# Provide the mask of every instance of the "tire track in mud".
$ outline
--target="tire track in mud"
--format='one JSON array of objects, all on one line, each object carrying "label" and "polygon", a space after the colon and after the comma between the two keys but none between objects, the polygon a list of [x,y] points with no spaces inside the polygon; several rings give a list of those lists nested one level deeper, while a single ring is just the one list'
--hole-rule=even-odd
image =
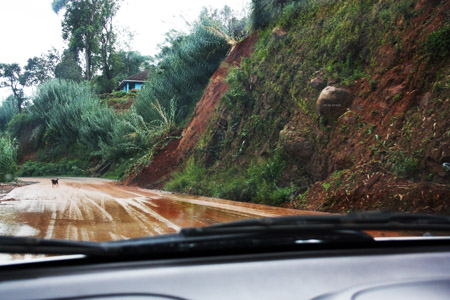
[{"label": "tire track in mud", "polygon": [[266,216],[303,214],[298,211],[253,204],[175,194],[133,187],[116,185],[113,181],[91,178],[61,178],[58,187],[52,187],[49,179],[43,178],[23,179],[32,180],[38,183],[14,189],[2,198],[10,200],[3,202],[0,198],[0,235],[16,235],[58,239],[94,241],[107,241],[133,238],[177,232],[184,227],[203,226],[221,222]]}]

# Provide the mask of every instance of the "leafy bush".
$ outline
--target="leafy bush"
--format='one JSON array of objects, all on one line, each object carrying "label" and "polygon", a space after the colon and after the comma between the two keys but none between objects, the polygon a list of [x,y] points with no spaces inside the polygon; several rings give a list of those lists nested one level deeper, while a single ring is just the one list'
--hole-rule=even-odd
[{"label": "leafy bush", "polygon": [[388,163],[390,166],[391,171],[397,176],[405,178],[412,177],[417,174],[418,168],[419,163],[418,160],[412,157],[408,157],[404,155],[401,151],[397,151],[399,152],[396,152],[389,158]]},{"label": "leafy bush", "polygon": [[252,0],[251,7],[250,22],[250,26],[252,30],[256,30],[261,29],[265,27],[271,23],[276,21],[280,19],[283,20],[287,20],[297,11],[302,7],[306,6],[313,2],[319,2],[316,0],[284,0],[280,1],[268,0]]},{"label": "leafy bush", "polygon": [[20,113],[20,114],[13,115],[15,116],[9,121],[7,128],[9,133],[13,136],[17,136],[22,132],[30,127],[34,122],[33,116],[29,113]]},{"label": "leafy bush", "polygon": [[68,160],[64,158],[58,162],[40,162],[28,161],[22,165],[19,172],[19,176],[25,177],[38,176],[60,176],[64,175],[69,176],[83,176],[88,174],[89,165],[86,161],[82,161],[77,159],[73,160]]},{"label": "leafy bush", "polygon": [[288,199],[294,191],[294,187],[279,187],[278,183],[282,170],[287,166],[280,152],[275,154],[273,157],[262,161],[258,163],[252,163],[246,171],[238,170],[233,168],[228,170],[219,170],[214,173],[210,173],[204,168],[194,162],[193,160],[189,162],[184,170],[174,175],[172,180],[166,184],[164,188],[171,191],[210,196],[240,201],[255,202],[273,205],[279,205]]},{"label": "leafy bush", "polygon": [[[206,169],[201,167],[193,160],[188,163],[183,171],[175,174],[172,180],[166,184],[164,188],[170,191],[174,191],[194,194],[197,195],[211,195],[212,190],[208,189],[208,185],[205,185],[205,182],[208,178]],[[210,186],[212,186],[214,182],[212,180]]]},{"label": "leafy bush", "polygon": [[17,170],[15,159],[16,159],[17,147],[12,140],[8,137],[4,137],[0,136],[0,182],[7,182],[11,181],[15,178]]},{"label": "leafy bush", "polygon": [[436,59],[444,59],[450,56],[450,26],[447,25],[432,33],[427,37],[426,44],[426,51]]},{"label": "leafy bush", "polygon": [[70,145],[80,137],[79,130],[83,124],[82,114],[95,110],[98,106],[99,100],[96,98],[88,85],[82,84],[61,80],[51,80],[40,86],[33,100],[34,104],[34,113],[39,116],[43,117],[47,126],[48,135],[61,145]]},{"label": "leafy bush", "polygon": [[47,138],[56,141],[58,145],[68,146],[79,141],[94,152],[100,152],[100,144],[109,139],[109,135],[112,131],[117,118],[112,109],[102,103],[93,93],[88,84],[79,84],[62,80],[53,80],[41,85],[34,99],[34,114],[43,118],[47,127]]},{"label": "leafy bush", "polygon": [[112,94],[115,98],[119,98],[124,97],[128,95],[126,91],[120,90],[122,91],[116,91],[112,92]]}]

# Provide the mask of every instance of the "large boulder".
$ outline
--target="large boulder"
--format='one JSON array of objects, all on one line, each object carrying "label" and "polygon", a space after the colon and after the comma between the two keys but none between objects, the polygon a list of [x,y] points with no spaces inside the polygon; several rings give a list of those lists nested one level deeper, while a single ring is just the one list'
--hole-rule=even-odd
[{"label": "large boulder", "polygon": [[314,153],[314,149],[313,144],[299,134],[293,127],[289,126],[285,126],[281,132],[280,130],[280,143],[284,148],[287,154],[300,161],[308,162],[310,159]]},{"label": "large boulder", "polygon": [[349,90],[343,88],[339,88],[331,86],[328,86],[322,90],[317,101],[317,110],[321,116],[332,117],[338,117],[345,112],[350,105],[352,101],[351,95]]}]

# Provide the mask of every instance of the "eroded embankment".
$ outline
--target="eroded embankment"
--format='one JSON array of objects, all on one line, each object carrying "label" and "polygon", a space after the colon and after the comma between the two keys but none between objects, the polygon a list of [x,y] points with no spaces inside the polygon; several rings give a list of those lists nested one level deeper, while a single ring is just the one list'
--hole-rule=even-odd
[{"label": "eroded embankment", "polygon": [[[280,204],[291,207],[332,212],[348,212],[354,210],[390,210],[450,214],[450,173],[442,165],[450,162],[450,109],[450,67],[448,38],[450,30],[450,1],[412,1],[408,0],[366,1],[347,0],[317,2],[300,6],[299,11],[285,14],[280,20],[261,30],[252,55],[242,63],[227,86],[228,92],[213,94],[214,89],[206,91],[189,126],[184,131],[184,139],[168,145],[169,153],[161,152],[161,158],[155,160],[138,179],[140,185],[160,185],[191,156],[193,147],[198,150],[190,174],[187,167],[178,190],[200,193],[219,194],[225,198]],[[336,98],[332,95],[321,97],[327,89],[345,96]],[[200,109],[213,102],[216,112],[208,108],[205,115]],[[161,164],[163,171],[158,170],[158,163],[168,159],[170,164]],[[183,184],[190,177],[196,179]]]},{"label": "eroded embankment", "polygon": [[204,92],[202,97],[197,104],[192,118],[182,132],[182,136],[181,140],[173,140],[157,153],[150,164],[139,174],[135,180],[139,186],[156,188],[160,188],[162,184],[172,172],[176,171],[197,145],[199,138],[205,131],[213,118],[217,104],[223,96],[228,90],[229,86],[226,80],[230,68],[239,66],[243,57],[249,57],[253,51],[253,46],[257,39],[257,35],[255,34],[248,37],[233,48],[225,60],[211,78],[209,83]]}]

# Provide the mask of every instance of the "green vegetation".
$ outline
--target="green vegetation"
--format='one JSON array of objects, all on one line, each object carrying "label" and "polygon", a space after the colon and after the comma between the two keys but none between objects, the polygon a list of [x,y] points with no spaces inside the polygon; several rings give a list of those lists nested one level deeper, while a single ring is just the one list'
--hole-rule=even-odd
[{"label": "green vegetation", "polygon": [[100,140],[105,139],[108,133],[112,128],[114,113],[104,105],[101,104],[99,100],[93,93],[89,86],[85,84],[77,84],[73,82],[61,80],[54,80],[44,83],[38,90],[33,100],[34,105],[31,113],[37,118],[41,118],[42,125],[46,125],[46,138],[48,142],[56,143],[57,145],[68,146],[80,139],[89,149],[96,149]]},{"label": "green vegetation", "polygon": [[22,165],[18,175],[22,177],[41,176],[85,176],[89,174],[89,165],[86,161],[74,160],[68,160],[64,158],[57,162],[37,162],[29,161]]},{"label": "green vegetation", "polygon": [[406,178],[414,177],[416,175],[418,166],[418,160],[412,157],[408,157],[403,154],[403,153],[399,151],[399,152],[395,153],[389,160],[391,167],[392,172],[397,176],[401,177]]},{"label": "green vegetation", "polygon": [[12,96],[10,96],[4,100],[0,107],[0,131],[5,131],[7,125],[14,116],[18,113],[17,104],[15,98]]},{"label": "green vegetation", "polygon": [[426,44],[426,50],[435,60],[442,59],[446,59],[450,54],[450,25],[446,25],[438,30],[432,33],[427,37]]},{"label": "green vegetation", "polygon": [[126,163],[129,167],[130,163],[129,158],[145,152],[150,146],[152,138],[161,132],[149,128],[140,116],[133,110],[117,114],[109,107],[94,95],[89,85],[59,80],[52,80],[41,86],[36,94],[29,118],[35,118],[39,120],[39,126],[43,127],[42,143],[52,146],[47,152],[59,150],[53,159],[57,159],[63,153],[72,153],[75,144],[79,144],[87,153],[84,157],[85,163],[92,156],[103,161],[109,161],[116,164]]},{"label": "green vegetation", "polygon": [[64,17],[62,22],[63,38],[69,42],[69,51],[73,53],[75,57],[79,58],[80,54],[84,53],[85,77],[86,80],[91,80],[95,72],[96,66],[100,65],[107,80],[112,79],[111,68],[116,36],[113,30],[113,19],[118,9],[119,3],[115,0],[76,1],[68,0],[55,0],[51,3],[53,9],[57,14],[60,10],[65,9]]},{"label": "green vegetation", "polygon": [[[216,111],[221,113],[222,120],[214,119],[201,141],[196,157],[165,186],[172,190],[246,201],[257,201],[279,203],[281,198],[285,201],[288,197],[278,197],[274,194],[284,189],[290,190],[289,182],[267,184],[268,180],[260,172],[250,172],[255,166],[255,156],[263,149],[272,152],[279,147],[279,131],[295,117],[301,119],[301,128],[295,128],[304,138],[315,142],[317,148],[323,149],[330,140],[336,123],[328,122],[326,117],[320,118],[315,107],[319,91],[310,85],[310,80],[319,74],[335,85],[348,87],[359,84],[356,80],[366,77],[368,90],[361,90],[360,95],[365,94],[365,98],[381,87],[383,81],[373,76],[375,69],[380,69],[378,58],[383,47],[392,48],[395,58],[382,67],[385,72],[396,65],[404,54],[405,40],[403,36],[411,21],[417,14],[414,9],[416,2],[412,0],[390,1],[357,0],[321,1],[316,0],[286,1],[253,0],[250,20],[253,30],[258,30],[258,39],[251,57],[243,59],[239,67],[232,68],[228,75],[229,90],[222,99]],[[375,146],[366,148],[375,156],[383,162],[383,167],[400,177],[417,177],[421,156],[411,154],[411,150],[391,143],[377,135]],[[385,128],[374,120],[369,126],[358,119],[357,124],[342,122],[338,129],[344,140],[348,141],[359,131],[371,144],[374,133]],[[386,113],[375,108],[370,110],[370,118],[380,119]],[[406,94],[400,93],[392,96],[392,102],[401,102]],[[316,174],[309,174],[304,177],[302,182],[317,181]],[[321,187],[327,192],[335,187],[326,180]],[[262,197],[248,193],[249,189],[264,191]],[[303,191],[308,187],[299,183],[296,193]],[[417,53],[421,53],[427,47],[421,44]],[[259,171],[264,164],[257,164]],[[367,143],[360,140],[359,145]],[[284,167],[280,172],[290,169]]]},{"label": "green vegetation", "polygon": [[115,110],[115,112],[124,112],[128,110],[129,110],[136,98],[137,93],[138,92],[134,90],[127,93],[124,91],[115,91],[111,93],[98,94],[97,96],[100,98],[101,102],[107,105]]},{"label": "green vegetation", "polygon": [[[130,49],[116,50],[116,35],[113,31],[112,20],[118,8],[118,1],[112,0],[86,1],[54,0],[52,5],[56,13],[64,7],[63,36],[70,44],[61,57],[51,52],[46,56],[31,59],[25,70],[16,64],[0,64],[1,85],[11,87],[14,95],[8,98],[0,108],[0,129],[18,140],[20,148],[19,155],[37,153],[37,162],[28,162],[23,165],[20,175],[84,175],[87,171],[104,164],[112,166],[107,176],[122,177],[132,171],[136,172],[150,162],[156,148],[167,142],[193,109],[210,77],[221,62],[232,45],[246,34],[245,19],[239,20],[233,18],[231,10],[226,7],[221,11],[209,11],[205,9],[188,34],[170,32],[154,65],[149,64],[153,59]],[[150,71],[150,79],[141,93],[110,92],[123,77],[139,72],[144,68]],[[33,83],[40,83],[35,94],[28,103],[23,96],[23,88]],[[85,61],[80,65],[81,52]],[[75,154],[79,155],[79,160],[74,160]],[[101,75],[93,75],[101,69]],[[133,37],[130,33],[128,45]]]},{"label": "green vegetation", "polygon": [[[167,35],[167,45],[161,49],[161,54],[157,57],[160,61],[155,69],[149,76],[149,81],[138,95],[135,105],[136,112],[143,117],[147,124],[163,123],[167,126],[173,121],[179,123],[183,119],[191,112],[196,102],[200,99],[201,95],[211,76],[225,57],[230,46],[222,35],[218,35],[216,31],[211,29],[214,20],[208,19],[205,11],[194,25],[190,34],[184,35],[177,33],[171,33]],[[168,121],[169,117],[172,121]]]},{"label": "green vegetation", "polygon": [[[164,187],[168,190],[237,200],[279,205],[296,198],[303,201],[318,189],[307,190],[311,183],[319,182],[320,193],[332,196],[335,189],[342,188],[360,159],[371,157],[363,167],[377,165],[377,171],[394,174],[398,177],[433,180],[440,175],[422,171],[425,155],[443,153],[442,140],[433,139],[443,131],[442,121],[448,88],[448,71],[417,79],[416,72],[450,56],[449,28],[448,23],[422,39],[412,53],[406,51],[411,42],[405,33],[416,13],[414,0],[342,0],[332,1],[310,0],[253,0],[250,25],[258,38],[251,56],[230,67],[227,79],[229,88],[216,109],[216,114],[186,164]],[[63,23],[65,39],[69,40],[69,47],[54,65],[49,57],[34,60],[28,70],[2,64],[4,79],[9,74],[19,83],[17,90],[0,108],[0,130],[5,131],[30,153],[34,151],[37,162],[26,162],[18,173],[23,176],[58,175],[85,175],[101,166],[111,166],[106,176],[113,178],[133,177],[149,164],[157,152],[178,136],[190,117],[208,82],[233,45],[247,34],[246,19],[236,20],[227,9],[220,11],[204,11],[187,33],[169,32],[160,53],[153,59],[128,49],[115,49],[115,34],[102,26],[110,23],[118,8],[116,0],[97,0],[105,10],[84,15],[92,2],[53,0],[55,11],[66,6]],[[356,113],[349,111],[337,121],[318,114],[316,104],[321,85],[330,84],[350,88],[359,102],[385,96],[380,89],[388,90],[390,77],[385,80],[382,75],[402,77],[409,69],[408,82],[392,96],[389,105],[401,110],[404,101],[414,96],[419,102],[421,94],[412,94],[410,87],[421,89],[417,81],[434,93],[423,109],[407,108],[387,130],[384,117],[390,113],[389,108],[370,104]],[[120,79],[144,69],[149,70],[149,77],[144,89],[136,93],[112,92]],[[24,102],[21,94],[27,74],[31,74],[48,63],[48,72],[36,79],[40,84],[32,101]],[[311,162],[284,151],[299,146],[288,144],[306,140],[314,153]],[[341,151],[340,139],[358,154],[353,157],[334,157],[324,149],[330,144],[329,151]],[[401,69],[402,61],[420,56],[425,58],[415,68]],[[419,140],[414,134],[416,128],[427,128],[435,130],[431,135]],[[290,126],[295,137],[279,140],[280,131]],[[326,172],[345,167],[345,172],[336,172],[327,178]],[[54,77],[67,79],[48,79],[53,69]],[[320,164],[320,160],[329,160],[330,165]],[[424,124],[429,119],[435,124]],[[84,36],[89,30],[93,36]]]},{"label": "green vegetation", "polygon": [[243,170],[237,167],[223,171],[210,172],[192,160],[187,164],[184,170],[174,175],[172,180],[166,184],[164,188],[171,191],[229,199],[240,201],[261,203],[272,205],[279,205],[285,201],[289,200],[295,188],[291,187],[280,187],[278,183],[283,170],[286,166],[286,162],[281,153],[276,153],[273,157],[257,162],[251,163],[247,170]]},{"label": "green vegetation", "polygon": [[16,157],[17,147],[11,139],[7,137],[0,136],[0,182],[8,182],[14,180],[16,175],[17,170],[16,161]]}]

